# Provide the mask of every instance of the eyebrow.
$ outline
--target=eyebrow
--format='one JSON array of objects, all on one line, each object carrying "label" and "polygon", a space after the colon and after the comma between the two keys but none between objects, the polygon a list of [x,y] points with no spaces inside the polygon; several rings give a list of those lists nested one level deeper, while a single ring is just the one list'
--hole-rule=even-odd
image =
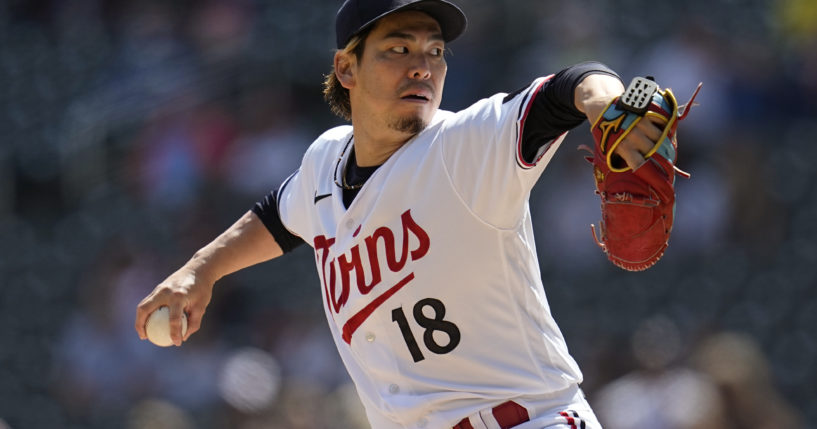
[{"label": "eyebrow", "polygon": [[[416,41],[416,37],[412,34],[404,31],[399,30],[395,30],[390,32],[383,37],[385,39],[395,38],[399,39],[403,39],[412,41]],[[433,33],[430,37],[432,40],[439,41],[444,41],[443,37],[441,32],[434,28]]]}]

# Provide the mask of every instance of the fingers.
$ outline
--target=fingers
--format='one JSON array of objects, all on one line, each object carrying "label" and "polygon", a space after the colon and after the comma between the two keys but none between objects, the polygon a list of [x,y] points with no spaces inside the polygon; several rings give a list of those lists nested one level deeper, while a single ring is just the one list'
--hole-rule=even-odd
[{"label": "fingers", "polygon": [[662,134],[667,121],[663,118],[657,117],[651,115],[643,119],[648,119],[639,121],[636,127],[641,133],[654,143],[658,141]]},{"label": "fingers", "polygon": [[[150,315],[157,309],[163,306],[167,306],[169,310],[168,315],[171,341],[178,347],[193,334],[199,330],[205,310],[210,301],[212,294],[213,283],[201,280],[195,273],[185,269],[180,269],[162,282],[137,306],[135,329],[141,339],[147,339],[145,324]],[[185,316],[187,321],[183,322]]]},{"label": "fingers", "polygon": [[627,166],[635,170],[643,164],[646,160],[644,156],[652,150],[660,138],[663,132],[663,126],[666,122],[666,119],[649,116],[643,120],[639,121],[635,128],[626,137],[616,149],[615,153],[622,158],[626,162]]},{"label": "fingers", "polygon": [[[184,292],[178,291],[172,291],[165,284],[160,284],[153,292],[140,302],[137,308],[134,326],[139,338],[143,340],[147,339],[147,333],[145,327],[148,318],[154,311],[163,306],[169,307],[169,316],[170,336],[175,346],[180,346],[182,342],[198,329],[203,310],[193,310],[194,305],[191,304],[190,296]],[[197,328],[191,331],[189,325],[185,336],[182,331],[183,324],[181,315],[191,312],[198,315]]]},{"label": "fingers", "polygon": [[171,302],[169,306],[169,314],[170,336],[174,345],[181,346],[182,342],[182,324],[182,315],[187,302],[186,298],[180,293],[173,293]]},{"label": "fingers", "polygon": [[643,155],[643,153],[637,150],[620,150],[616,153],[626,162],[627,166],[634,170],[638,169],[646,160]]},{"label": "fingers", "polygon": [[622,158],[623,158],[627,165],[634,170],[641,166],[646,161],[644,156],[653,148],[654,144],[639,128],[628,134],[628,135],[616,149],[615,153]]},{"label": "fingers", "polygon": [[147,339],[147,335],[145,327],[148,318],[153,312],[164,304],[160,301],[156,299],[156,292],[154,291],[140,302],[137,307],[135,322],[135,329],[140,339],[145,340]]}]

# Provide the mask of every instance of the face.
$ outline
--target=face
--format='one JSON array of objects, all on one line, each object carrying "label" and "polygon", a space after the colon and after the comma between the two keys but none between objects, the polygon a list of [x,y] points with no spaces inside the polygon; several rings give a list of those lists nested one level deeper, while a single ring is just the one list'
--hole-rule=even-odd
[{"label": "face", "polygon": [[443,55],[445,46],[439,24],[427,14],[415,10],[393,14],[380,20],[366,39],[364,52],[360,62],[353,58],[350,70],[353,77],[349,86],[345,85],[350,91],[353,122],[375,120],[377,126],[383,126],[394,132],[410,135],[416,134],[427,126],[440,105],[447,66]]}]

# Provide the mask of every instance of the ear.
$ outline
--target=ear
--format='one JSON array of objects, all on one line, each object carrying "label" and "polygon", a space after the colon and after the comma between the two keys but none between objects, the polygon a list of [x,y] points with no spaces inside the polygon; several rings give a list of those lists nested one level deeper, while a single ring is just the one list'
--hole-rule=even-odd
[{"label": "ear", "polygon": [[355,74],[356,66],[356,58],[353,53],[337,51],[334,57],[334,71],[337,78],[340,83],[344,88],[349,89],[355,86],[356,80]]}]

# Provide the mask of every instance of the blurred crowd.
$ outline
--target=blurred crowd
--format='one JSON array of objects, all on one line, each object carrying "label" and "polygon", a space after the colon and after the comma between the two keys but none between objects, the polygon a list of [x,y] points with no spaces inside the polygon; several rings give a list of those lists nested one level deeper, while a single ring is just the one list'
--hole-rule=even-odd
[{"label": "blurred crowd", "polygon": [[[159,282],[296,169],[304,150],[324,129],[341,123],[321,100],[321,82],[331,66],[334,14],[341,1],[181,0],[5,0],[0,8],[0,428],[368,428],[325,322],[311,249],[304,245],[293,254],[231,275],[218,283],[201,331],[181,348],[160,348],[139,340],[132,328],[136,304]],[[586,124],[570,134],[531,196],[542,274],[553,313],[585,375],[584,390],[606,428],[817,428],[817,184],[817,3],[812,0],[700,0],[666,3],[635,0],[461,0],[470,28],[451,48],[443,109],[456,110],[495,92],[508,92],[574,63],[592,59],[607,63],[625,79],[649,73],[685,101],[699,81],[705,82],[698,103],[680,129],[679,167],[693,174],[690,180],[679,179],[677,219],[669,250],[656,267],[639,274],[624,273],[607,262],[588,230],[599,214],[592,176],[577,146],[590,140]]]}]

